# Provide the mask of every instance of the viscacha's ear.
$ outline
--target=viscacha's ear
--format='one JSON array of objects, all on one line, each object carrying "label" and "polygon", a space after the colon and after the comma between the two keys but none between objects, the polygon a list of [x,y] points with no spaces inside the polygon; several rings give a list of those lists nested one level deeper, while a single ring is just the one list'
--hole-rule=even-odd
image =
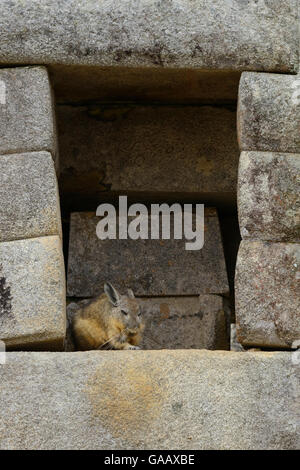
[{"label": "viscacha's ear", "polygon": [[109,300],[112,304],[114,306],[118,306],[120,301],[120,296],[116,289],[108,282],[107,281],[104,285],[104,291],[107,296]]},{"label": "viscacha's ear", "polygon": [[134,299],[135,297],[135,296],[132,290],[130,289],[127,290],[128,296],[129,298]]}]

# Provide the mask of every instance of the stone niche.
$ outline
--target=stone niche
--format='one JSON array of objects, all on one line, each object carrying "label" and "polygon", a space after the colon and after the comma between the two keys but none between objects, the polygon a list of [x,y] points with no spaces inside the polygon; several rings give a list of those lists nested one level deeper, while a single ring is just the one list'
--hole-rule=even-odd
[{"label": "stone niche", "polygon": [[[124,294],[127,288],[132,288],[142,305],[147,324],[142,348],[147,349],[204,348],[209,349],[229,349],[229,325],[235,316],[232,303],[235,260],[240,239],[236,211],[237,178],[239,155],[236,126],[236,106],[239,72],[201,72],[194,70],[130,70],[96,69],[85,67],[74,67],[71,81],[68,67],[51,67],[50,71],[55,89],[60,162],[59,182],[63,221],[67,279],[68,320],[71,326],[73,313],[88,299],[102,293],[104,281],[110,281]],[[174,240],[136,241],[114,241],[101,242],[96,236],[96,207],[105,201],[117,205],[119,195],[128,195],[128,204],[139,202],[150,208],[151,203],[205,203],[205,247],[197,252],[185,251],[183,241]],[[67,350],[74,349],[68,330]]]},{"label": "stone niche", "polygon": [[60,187],[62,196],[71,210],[83,210],[88,206],[93,207],[104,199],[108,200],[121,193],[131,196],[133,200],[150,201],[154,199],[166,199],[198,201],[231,209],[235,203],[239,153],[236,135],[236,112],[234,106],[210,105],[187,106],[179,105],[162,105],[126,103],[122,104],[93,104],[75,105],[64,104],[57,107],[57,112],[61,157],[61,168]]}]

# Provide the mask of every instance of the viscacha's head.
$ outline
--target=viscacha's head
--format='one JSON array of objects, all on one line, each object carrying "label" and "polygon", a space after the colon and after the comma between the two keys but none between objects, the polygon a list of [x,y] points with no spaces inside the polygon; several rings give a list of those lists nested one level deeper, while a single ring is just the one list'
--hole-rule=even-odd
[{"label": "viscacha's head", "polygon": [[142,312],[140,306],[131,289],[128,288],[127,295],[122,295],[107,281],[104,286],[104,291],[111,305],[112,314],[116,318],[124,325],[125,331],[128,336],[137,334],[143,331],[144,327]]}]

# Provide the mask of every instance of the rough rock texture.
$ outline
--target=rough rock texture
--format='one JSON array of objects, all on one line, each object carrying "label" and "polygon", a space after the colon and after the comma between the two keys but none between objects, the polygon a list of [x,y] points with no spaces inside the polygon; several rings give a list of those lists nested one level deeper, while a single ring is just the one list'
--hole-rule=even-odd
[{"label": "rough rock texture", "polygon": [[104,282],[111,281],[121,292],[130,287],[138,296],[148,296],[195,295],[211,293],[228,293],[228,283],[218,218],[215,210],[210,210],[205,218],[204,246],[201,250],[189,251],[185,250],[185,239],[181,240],[134,240],[130,239],[126,240],[113,239],[99,240],[96,234],[96,227],[100,219],[92,213],[72,213],[71,218],[68,270],[68,295],[78,297],[92,297],[102,293]]},{"label": "rough rock texture", "polygon": [[61,235],[61,222],[59,200],[55,170],[51,154],[47,152],[35,152],[0,156],[0,241],[6,241],[50,235]]},{"label": "rough rock texture", "polygon": [[239,165],[238,200],[239,220],[242,237],[253,239],[300,242],[300,154],[257,152],[242,152]]},{"label": "rough rock texture", "polygon": [[229,312],[224,308],[222,296],[214,295],[204,295],[197,297],[180,297],[148,298],[140,299],[142,309],[146,323],[143,340],[141,344],[141,349],[188,349],[192,348],[199,349],[220,349],[224,350],[229,349],[228,318]]},{"label": "rough rock texture", "polygon": [[[184,297],[142,298],[138,299],[141,305],[143,316],[146,326],[140,347],[147,350],[156,349],[188,349],[192,348],[201,349],[229,349],[229,331],[228,327],[229,317],[229,312],[221,296],[213,295],[201,295],[203,296]],[[69,325],[69,330],[67,334],[67,341],[66,350],[75,350],[74,344],[72,338],[72,317],[79,307],[86,304],[89,300],[84,300],[77,303],[73,302],[68,305],[67,310],[67,314]]]},{"label": "rough rock texture", "polygon": [[300,340],[300,244],[294,243],[273,243],[258,241],[242,241],[240,246],[237,263],[235,288],[236,296],[236,316],[238,341],[247,346],[277,347],[292,348],[293,341]]},{"label": "rough rock texture", "polygon": [[274,1],[215,0],[211,2],[204,0],[189,1],[185,0],[170,1],[126,0],[116,3],[109,0],[81,2],[74,0],[63,0],[57,4],[50,0],[13,2],[4,0],[1,7],[0,36],[1,49],[0,58],[1,63],[30,63],[80,64],[114,66],[198,67],[204,69],[229,69],[292,72],[296,70],[298,59],[297,0]]},{"label": "rough rock texture", "polygon": [[64,264],[60,238],[55,236],[23,240],[18,240],[0,244],[0,339],[4,341],[8,349],[42,349],[59,350],[63,348],[63,342],[65,334],[65,289]]},{"label": "rough rock texture", "polygon": [[236,141],[236,109],[227,109],[223,107],[153,106],[124,105],[99,106],[95,105],[75,107],[71,106],[61,106],[57,107],[60,151],[62,155],[60,185],[62,194],[72,200],[86,198],[100,199],[105,191],[151,193],[155,192],[166,193],[196,194],[207,195],[213,193],[217,199],[219,194],[228,193],[234,204],[236,190],[239,153],[238,145]]},{"label": "rough rock texture", "polygon": [[236,332],[236,324],[231,323],[230,328],[230,351],[240,352],[245,351],[246,351],[244,347],[238,342]]},{"label": "rough rock texture", "polygon": [[231,324],[230,327],[230,351],[241,352],[252,352],[261,351],[261,348],[244,348],[241,344],[237,339],[236,328],[236,324]]},{"label": "rough rock texture", "polygon": [[[56,134],[52,95],[51,88],[47,71],[45,67],[18,67],[9,69],[0,69],[0,83],[5,83],[5,103],[0,104],[0,154],[4,154],[24,152],[46,150],[52,153],[53,157],[57,160],[56,143]],[[2,49],[3,43],[0,38],[1,47]],[[1,8],[1,13],[3,13],[3,4]]]},{"label": "rough rock texture", "polygon": [[244,72],[241,77],[239,89],[238,112],[238,139],[241,150],[283,152],[300,153],[300,111],[299,102],[300,76]]},{"label": "rough rock texture", "polygon": [[0,366],[0,449],[235,449],[299,449],[300,441],[299,391],[300,387],[299,365],[293,364],[291,353],[244,353],[201,351],[133,351],[66,353],[7,353],[7,364]]}]

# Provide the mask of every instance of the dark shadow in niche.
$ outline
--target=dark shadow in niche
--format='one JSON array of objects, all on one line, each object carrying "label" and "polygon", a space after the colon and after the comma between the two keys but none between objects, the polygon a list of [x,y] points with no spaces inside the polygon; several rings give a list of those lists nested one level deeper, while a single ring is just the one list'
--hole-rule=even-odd
[{"label": "dark shadow in niche", "polygon": [[6,279],[6,278],[1,276],[2,272],[2,266],[0,263],[0,323],[2,318],[2,317],[11,315],[12,307],[11,303],[12,299],[11,293],[10,286],[7,286]]}]

